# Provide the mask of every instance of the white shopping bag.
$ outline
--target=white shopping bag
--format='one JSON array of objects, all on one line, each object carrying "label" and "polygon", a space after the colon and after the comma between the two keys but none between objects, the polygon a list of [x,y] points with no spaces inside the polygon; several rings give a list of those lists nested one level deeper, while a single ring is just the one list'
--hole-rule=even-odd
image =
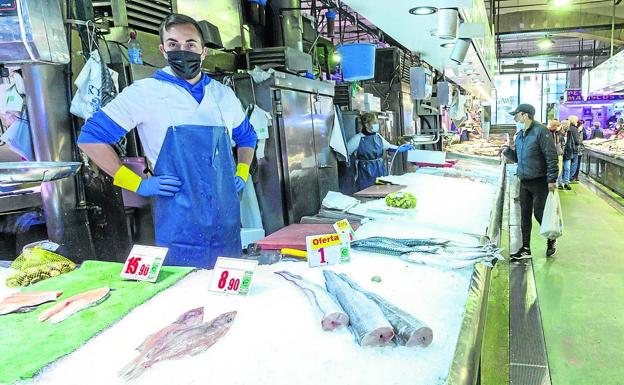
[{"label": "white shopping bag", "polygon": [[[94,49],[74,83],[78,88],[71,102],[70,111],[72,114],[86,120],[99,110],[101,105],[102,71],[101,59],[98,51]],[[113,78],[116,89],[118,75],[114,70],[107,69]]]},{"label": "white shopping bag", "polygon": [[560,237],[563,233],[563,220],[560,201],[557,191],[553,192],[549,192],[545,205],[543,216],[540,229],[540,234],[549,239],[555,239]]}]

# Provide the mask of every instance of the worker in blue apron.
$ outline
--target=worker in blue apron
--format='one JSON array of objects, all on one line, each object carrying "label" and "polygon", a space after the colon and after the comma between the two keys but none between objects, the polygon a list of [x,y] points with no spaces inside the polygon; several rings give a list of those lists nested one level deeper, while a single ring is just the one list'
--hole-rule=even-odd
[{"label": "worker in blue apron", "polygon": [[[245,186],[254,152],[257,137],[233,91],[200,71],[202,61],[206,54],[200,29],[195,20],[185,15],[171,14],[161,24],[161,51],[170,65],[156,72],[152,77],[140,80],[125,88],[116,98],[93,115],[83,126],[78,142],[80,147],[97,165],[114,178],[113,184],[153,199],[156,245],[168,248],[165,265],[213,268],[218,256],[237,257],[241,255],[239,202],[238,195]],[[136,126],[144,151],[154,171],[154,176],[143,179],[122,164],[111,145]],[[233,143],[237,149],[238,165],[236,165],[232,153]]]},{"label": "worker in blue apron", "polygon": [[357,176],[356,180],[358,191],[360,191],[375,184],[376,178],[386,175],[385,168],[383,160],[384,150],[395,151],[399,153],[415,149],[411,144],[404,144],[400,146],[393,145],[386,141],[379,133],[379,123],[376,114],[372,113],[365,113],[360,116],[361,128],[361,132],[357,134],[348,141],[347,146],[347,150],[350,156],[355,155],[357,171]]}]

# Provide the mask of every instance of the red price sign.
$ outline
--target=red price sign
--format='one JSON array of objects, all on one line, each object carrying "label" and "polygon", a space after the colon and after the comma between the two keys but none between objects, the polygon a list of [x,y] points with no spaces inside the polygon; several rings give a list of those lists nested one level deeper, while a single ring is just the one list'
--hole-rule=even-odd
[{"label": "red price sign", "polygon": [[249,291],[253,274],[257,265],[257,261],[245,260],[219,257],[213,270],[213,274],[209,289],[216,292],[237,295],[246,295]]},{"label": "red price sign", "polygon": [[122,278],[154,282],[156,281],[164,259],[168,249],[164,248],[148,246],[135,245],[129,255],[120,275]]}]

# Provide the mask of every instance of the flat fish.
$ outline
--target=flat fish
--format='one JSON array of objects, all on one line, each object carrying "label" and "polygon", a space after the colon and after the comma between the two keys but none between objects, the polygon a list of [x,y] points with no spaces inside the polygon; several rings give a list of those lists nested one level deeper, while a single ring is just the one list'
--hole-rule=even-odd
[{"label": "flat fish", "polygon": [[15,293],[5,298],[0,301],[0,315],[4,315],[15,312],[26,312],[34,310],[38,306],[44,303],[55,301],[58,297],[62,295],[62,291],[33,291],[29,292],[25,292]]},{"label": "flat fish", "polygon": [[300,276],[286,271],[275,272],[301,289],[308,298],[322,315],[321,324],[323,330],[334,330],[343,326],[348,326],[349,322],[349,317],[340,306],[323,287],[304,279]]},{"label": "flat fish", "polygon": [[338,301],[349,317],[350,323],[358,342],[362,346],[384,346],[390,344],[394,336],[394,332],[392,327],[377,304],[349,286],[332,271],[324,270],[323,272],[326,282],[327,290],[336,297]]},{"label": "flat fish", "polygon": [[103,287],[75,295],[62,301],[41,313],[38,318],[39,321],[44,321],[49,319],[51,323],[56,324],[66,319],[76,313],[87,308],[97,305],[109,297],[110,287]]},{"label": "flat fish", "polygon": [[363,294],[368,298],[374,301],[380,308],[385,316],[396,332],[397,341],[402,345],[409,347],[417,346],[426,347],[431,344],[433,337],[432,329],[416,318],[412,315],[408,313],[379,296],[362,288],[345,274],[340,274],[339,277],[355,290]]},{"label": "flat fish", "polygon": [[199,307],[188,311],[179,316],[175,321],[155,333],[148,336],[144,341],[136,350],[140,352],[148,351],[159,343],[168,336],[170,336],[172,331],[203,323],[204,307]]},{"label": "flat fish", "polygon": [[143,353],[138,361],[132,363],[122,370],[119,375],[126,380],[134,379],[140,376],[143,372],[156,363],[165,360],[179,359],[188,356],[193,356],[205,351],[213,345],[228,332],[235,318],[237,311],[222,314],[214,319],[205,323],[197,325],[192,325],[180,328],[167,334],[172,338],[167,338]]}]

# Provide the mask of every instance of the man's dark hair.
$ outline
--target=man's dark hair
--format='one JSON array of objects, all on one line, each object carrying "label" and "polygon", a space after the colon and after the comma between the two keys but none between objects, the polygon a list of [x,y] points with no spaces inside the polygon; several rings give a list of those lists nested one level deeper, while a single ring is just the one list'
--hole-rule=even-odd
[{"label": "man's dark hair", "polygon": [[200,36],[201,42],[202,47],[204,42],[202,31],[197,21],[187,15],[174,13],[167,16],[161,23],[159,29],[159,33],[161,44],[165,44],[163,38],[164,31],[168,31],[170,27],[177,25],[190,24],[194,26],[198,32]]}]

